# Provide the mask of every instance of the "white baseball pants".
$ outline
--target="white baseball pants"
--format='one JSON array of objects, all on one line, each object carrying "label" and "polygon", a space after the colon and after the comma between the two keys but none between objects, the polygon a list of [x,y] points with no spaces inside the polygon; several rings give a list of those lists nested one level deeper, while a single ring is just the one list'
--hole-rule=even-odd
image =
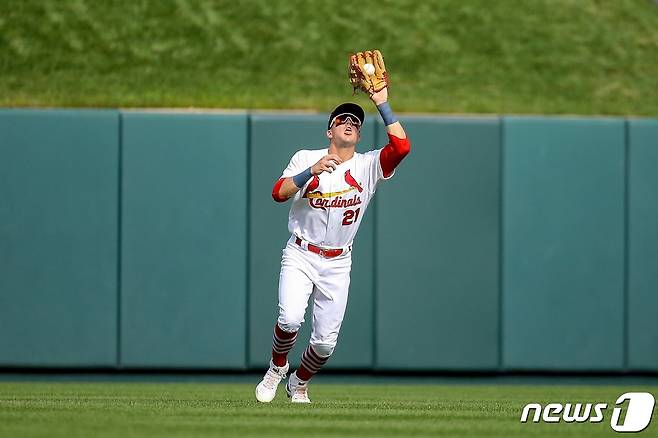
[{"label": "white baseball pants", "polygon": [[283,251],[279,283],[279,311],[278,324],[284,331],[297,332],[304,321],[304,316],[311,294],[313,298],[312,332],[310,343],[320,356],[327,356],[332,353],[336,343],[347,305],[351,266],[351,250],[334,258],[326,258],[305,249],[295,243],[295,237],[292,236]]}]

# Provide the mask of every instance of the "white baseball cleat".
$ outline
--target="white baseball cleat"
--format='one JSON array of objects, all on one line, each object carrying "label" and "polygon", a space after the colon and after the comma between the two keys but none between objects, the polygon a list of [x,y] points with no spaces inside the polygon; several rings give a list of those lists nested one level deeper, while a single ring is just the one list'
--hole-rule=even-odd
[{"label": "white baseball cleat", "polygon": [[312,403],[308,396],[307,388],[308,386],[308,382],[302,382],[297,376],[295,371],[290,377],[286,386],[286,392],[292,403]]},{"label": "white baseball cleat", "polygon": [[259,402],[268,403],[272,401],[275,397],[277,388],[282,379],[284,379],[289,369],[289,363],[282,367],[275,366],[271,360],[270,362],[270,366],[262,380],[257,386],[255,391],[256,397]]}]

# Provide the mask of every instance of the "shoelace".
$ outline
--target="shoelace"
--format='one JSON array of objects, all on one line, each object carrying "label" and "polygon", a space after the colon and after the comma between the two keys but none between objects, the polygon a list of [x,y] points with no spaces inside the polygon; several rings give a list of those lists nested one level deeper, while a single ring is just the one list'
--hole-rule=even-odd
[{"label": "shoelace", "polygon": [[295,389],[295,394],[298,395],[303,396],[303,398],[308,398],[307,393],[307,387],[305,386],[297,385]]},{"label": "shoelace", "polygon": [[264,384],[267,388],[272,389],[276,387],[282,378],[282,376],[274,371],[269,369],[264,378]]}]

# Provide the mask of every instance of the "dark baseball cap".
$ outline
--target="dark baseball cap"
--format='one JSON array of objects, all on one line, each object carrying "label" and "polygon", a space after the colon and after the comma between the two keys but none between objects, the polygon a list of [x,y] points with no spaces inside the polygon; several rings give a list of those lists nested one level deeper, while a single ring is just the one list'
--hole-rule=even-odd
[{"label": "dark baseball cap", "polygon": [[328,125],[327,129],[329,129],[336,117],[343,115],[351,115],[358,119],[362,125],[365,119],[365,114],[363,108],[357,104],[348,102],[341,104],[333,110],[330,116],[328,121]]}]

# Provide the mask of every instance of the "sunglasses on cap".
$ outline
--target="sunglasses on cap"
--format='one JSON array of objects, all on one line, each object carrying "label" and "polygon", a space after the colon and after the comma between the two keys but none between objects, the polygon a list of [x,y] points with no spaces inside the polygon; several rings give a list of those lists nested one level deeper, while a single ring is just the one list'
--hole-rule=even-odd
[{"label": "sunglasses on cap", "polygon": [[356,129],[360,129],[361,127],[361,123],[357,117],[351,114],[342,114],[335,117],[333,122],[333,126],[336,127],[344,124],[348,122],[349,121]]}]

